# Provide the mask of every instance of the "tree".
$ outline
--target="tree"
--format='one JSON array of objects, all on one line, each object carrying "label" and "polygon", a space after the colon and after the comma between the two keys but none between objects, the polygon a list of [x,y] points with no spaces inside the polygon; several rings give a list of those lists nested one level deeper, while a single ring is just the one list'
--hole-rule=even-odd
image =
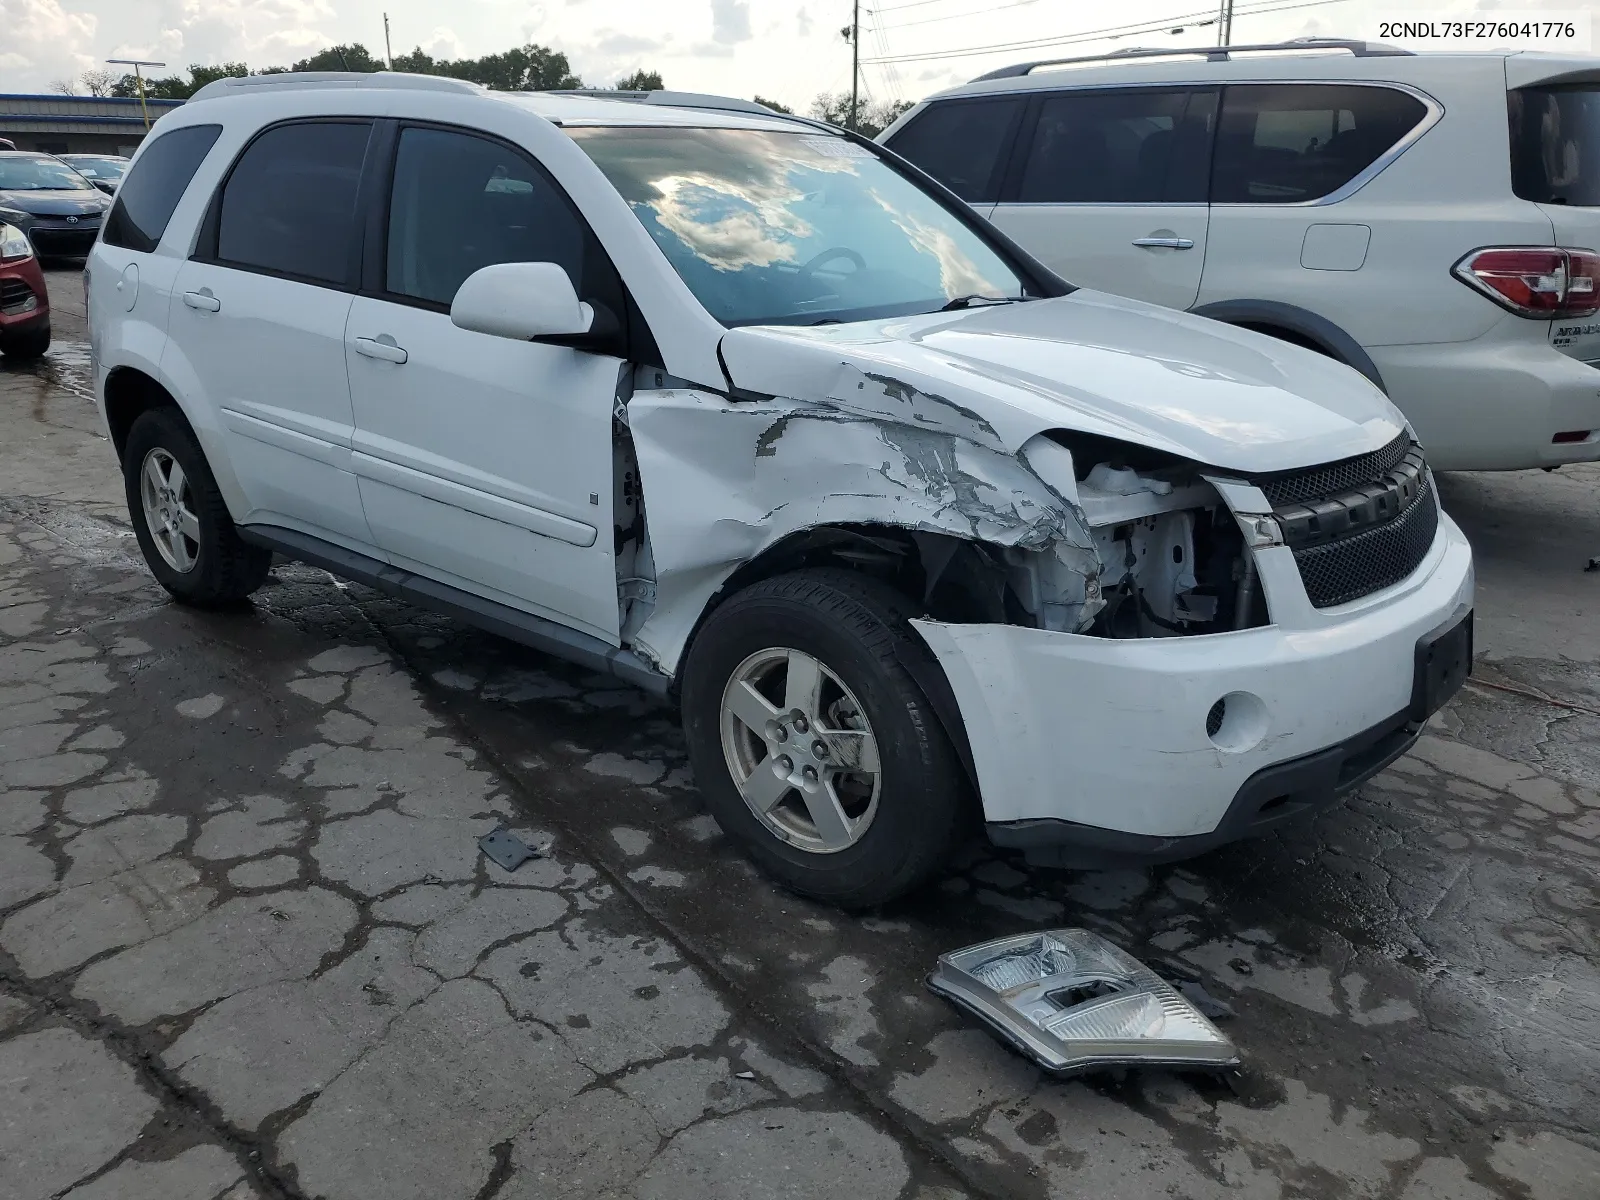
[{"label": "tree", "polygon": [[244,62],[231,62],[212,66],[190,65],[189,95],[191,95],[205,85],[220,79],[234,77],[247,77],[251,72]]},{"label": "tree", "polygon": [[376,58],[360,43],[334,45],[307,58],[294,63],[291,69],[297,72],[309,71],[328,72],[374,72],[386,69],[383,61]]},{"label": "tree", "polygon": [[52,92],[64,95],[71,96],[76,94],[74,81],[70,79],[58,78],[50,82],[49,87]]},{"label": "tree", "polygon": [[621,91],[639,91],[664,90],[664,85],[661,74],[655,71],[647,71],[640,69],[620,80],[615,84],[615,89]]},{"label": "tree", "polygon": [[[144,93],[148,99],[186,100],[205,85],[221,78],[248,76],[251,72],[243,61],[213,65],[191,64],[187,78],[178,75],[144,79]],[[132,73],[113,80],[104,92],[92,94],[120,97],[135,97],[139,95],[137,79]]]},{"label": "tree", "polygon": [[110,95],[117,78],[112,71],[102,68],[98,68],[85,71],[80,75],[79,80],[91,96],[100,97]]},{"label": "tree", "polygon": [[755,95],[752,100],[758,104],[762,105],[779,113],[793,115],[793,110],[777,101],[765,98],[759,95]]},{"label": "tree", "polygon": [[542,46],[529,44],[497,54],[487,55],[476,59],[436,60],[419,47],[394,59],[394,70],[464,79],[501,91],[564,90],[583,87],[581,80],[571,72],[570,65],[565,55]]},{"label": "tree", "polygon": [[[874,138],[903,113],[913,106],[909,101],[881,101],[863,100],[858,107],[856,131],[865,137]],[[809,116],[848,129],[850,122],[850,97],[848,93],[833,94],[824,93],[817,96],[811,106]]]}]

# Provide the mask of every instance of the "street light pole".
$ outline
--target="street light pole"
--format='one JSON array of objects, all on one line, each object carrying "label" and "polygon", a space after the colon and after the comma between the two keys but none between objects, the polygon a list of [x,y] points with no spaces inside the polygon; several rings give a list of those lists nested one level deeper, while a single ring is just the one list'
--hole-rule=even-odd
[{"label": "street light pole", "polygon": [[392,57],[392,48],[390,40],[390,24],[388,15],[385,11],[383,14],[383,21],[385,38],[386,62],[388,69],[393,70]]},{"label": "street light pole", "polygon": [[151,125],[141,68],[146,67],[164,68],[167,64],[151,60],[135,60],[114,59],[105,61],[110,65],[125,65],[133,67],[136,79],[136,87],[140,101],[145,129],[148,135]]},{"label": "street light pole", "polygon": [[859,77],[859,22],[860,0],[854,0],[851,30],[852,58],[852,77],[850,123],[850,128],[853,132],[858,131]]}]

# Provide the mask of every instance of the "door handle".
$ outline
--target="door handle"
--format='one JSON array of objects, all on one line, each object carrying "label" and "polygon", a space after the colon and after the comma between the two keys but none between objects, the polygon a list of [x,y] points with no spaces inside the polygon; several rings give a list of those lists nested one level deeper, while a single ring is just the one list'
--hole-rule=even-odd
[{"label": "door handle", "polygon": [[1136,247],[1149,248],[1164,248],[1178,250],[1193,249],[1194,243],[1191,239],[1175,237],[1145,237],[1134,240],[1131,244]]},{"label": "door handle", "polygon": [[199,291],[188,291],[183,294],[184,303],[191,308],[202,311],[215,312],[219,311],[221,306],[220,302],[211,292],[209,288],[204,288]]},{"label": "door handle", "polygon": [[402,365],[408,361],[408,352],[396,344],[392,338],[387,335],[383,335],[379,338],[358,337],[354,339],[354,348],[357,353],[367,357]]}]

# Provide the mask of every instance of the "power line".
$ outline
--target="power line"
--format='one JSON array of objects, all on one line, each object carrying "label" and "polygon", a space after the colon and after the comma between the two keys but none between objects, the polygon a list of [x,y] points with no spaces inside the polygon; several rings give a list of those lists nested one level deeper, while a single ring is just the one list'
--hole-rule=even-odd
[{"label": "power line", "polygon": [[[913,61],[937,61],[1011,51],[1049,48],[1115,38],[1149,32],[1158,32],[1193,18],[1208,17],[1215,21],[1214,11],[1209,9],[1188,15],[1055,37],[961,49],[895,56],[891,59],[862,59],[864,64],[881,64],[886,61],[902,62]],[[1349,0],[1305,0],[1301,3],[1281,4],[1236,10],[1237,16],[1249,16],[1349,2]]]},{"label": "power line", "polygon": [[[1212,10],[1208,10],[1153,22],[1148,21],[1084,32],[957,50],[935,51],[924,54],[901,55],[896,57],[896,61],[902,61],[974,55],[999,51],[1039,48],[1070,42],[1099,40],[1115,35],[1159,30],[1193,17],[1210,15]],[[1344,2],[1344,0],[1314,0],[1318,3]],[[862,60],[873,63],[879,60]]]},{"label": "power line", "polygon": [[881,13],[897,11],[904,9],[922,7],[930,4],[946,2],[946,0],[909,0],[911,2],[884,7],[870,11]]},{"label": "power line", "polygon": [[899,29],[957,19],[984,16],[1003,10],[1037,3],[1039,0],[1011,0],[1013,2],[996,5],[986,9],[944,15],[890,24],[886,28]]}]

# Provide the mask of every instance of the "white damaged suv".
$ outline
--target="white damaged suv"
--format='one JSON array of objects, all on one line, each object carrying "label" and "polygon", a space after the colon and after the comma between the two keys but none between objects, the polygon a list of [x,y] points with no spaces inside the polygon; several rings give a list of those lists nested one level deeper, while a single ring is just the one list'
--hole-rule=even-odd
[{"label": "white damaged suv", "polygon": [[133,163],[88,268],[96,388],[149,568],[180,601],[236,601],[262,584],[276,550],[676,698],[703,798],[724,829],[786,886],[852,907],[886,901],[931,876],[979,813],[993,841],[1071,863],[1183,857],[1327,805],[1401,754],[1470,670],[1473,569],[1469,544],[1440,508],[1422,452],[1396,409],[1361,375],[1310,351],[1167,309],[1069,287],[914,168],[862,139],[733,101],[656,93],[645,103],[572,94],[495,94],[458,81],[384,74],[227,79],[162,120]]}]

